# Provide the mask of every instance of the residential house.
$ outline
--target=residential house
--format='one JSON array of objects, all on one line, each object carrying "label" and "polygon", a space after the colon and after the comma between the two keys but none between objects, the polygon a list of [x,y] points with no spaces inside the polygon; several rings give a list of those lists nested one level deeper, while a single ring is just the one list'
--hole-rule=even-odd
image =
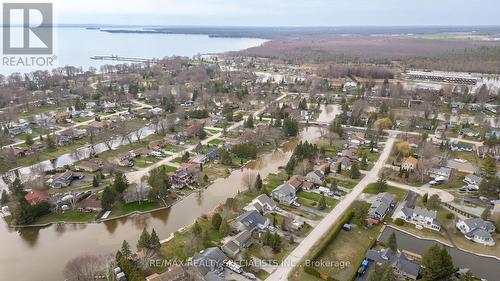
[{"label": "residential house", "polygon": [[260,195],[254,199],[252,201],[248,206],[247,209],[250,210],[254,209],[260,212],[273,211],[277,208],[277,204],[275,201],[265,194],[261,194],[263,195]]},{"label": "residential house", "polygon": [[352,164],[351,160],[347,157],[342,157],[337,160],[337,168],[339,164],[340,166],[341,164],[341,169],[344,170],[350,170],[352,166]]},{"label": "residential house", "polygon": [[293,175],[288,181],[288,183],[294,187],[296,191],[303,190],[310,190],[314,188],[314,183],[312,182],[305,181],[304,177],[300,175]]},{"label": "residential house", "polygon": [[181,163],[178,168],[177,170],[180,171],[184,171],[191,174],[195,174],[201,171],[201,168],[199,164],[189,162],[187,163]]},{"label": "residential house", "polygon": [[67,171],[57,176],[52,180],[51,185],[54,188],[61,188],[70,186],[73,181],[76,180],[82,179],[85,175],[81,173],[72,172],[74,171],[67,170]]},{"label": "residential house", "polygon": [[466,160],[464,159],[452,159],[447,161],[446,167],[453,169],[460,173],[473,174],[479,172],[478,168]]},{"label": "residential house", "polygon": [[145,184],[145,183],[138,186],[135,186],[135,188],[128,188],[124,193],[122,197],[123,197],[123,201],[126,203],[130,203],[135,202],[147,200],[151,188],[152,187],[148,184]]},{"label": "residential house", "polygon": [[26,193],[25,198],[27,202],[31,205],[36,205],[43,202],[48,202],[50,201],[50,197],[48,193],[47,192],[34,189],[32,189],[32,190]]},{"label": "residential house", "polygon": [[260,214],[258,211],[254,210],[249,210],[251,211],[246,211],[246,212],[237,217],[237,228],[242,231],[244,230],[253,231],[259,229],[259,230],[263,230],[267,228],[270,224],[270,220],[266,217]]},{"label": "residential house", "polygon": [[71,114],[68,112],[57,112],[53,117],[56,121],[56,123],[62,123],[67,122],[67,120],[71,118]]},{"label": "residential house", "polygon": [[481,183],[483,179],[484,178],[471,174],[465,175],[464,182],[470,185],[472,185],[479,186]]},{"label": "residential house", "polygon": [[149,155],[150,155],[151,152],[152,151],[147,148],[139,148],[130,152],[133,157],[145,157]]},{"label": "residential house", "polygon": [[194,158],[189,161],[192,163],[194,163],[199,165],[204,164],[208,161],[208,159],[206,155],[202,154],[197,154]]},{"label": "residential house", "polygon": [[495,242],[491,235],[495,230],[495,226],[493,223],[484,220],[480,218],[472,218],[470,219],[460,220],[456,223],[456,227],[464,234],[467,239],[487,246],[494,246]]},{"label": "residential house", "polygon": [[153,274],[146,277],[146,281],[193,281],[204,280],[203,276],[200,276],[200,278],[196,279],[193,278],[183,266],[179,265],[175,265],[170,267],[166,271],[160,274],[156,273]]},{"label": "residential house", "polygon": [[244,230],[236,235],[236,236],[227,242],[222,246],[222,249],[228,256],[233,258],[237,256],[241,251],[241,250],[246,248],[250,246],[253,242],[252,234],[250,231]]},{"label": "residential house", "polygon": [[435,179],[440,177],[445,179],[446,181],[449,180],[452,170],[449,168],[445,167],[441,167],[439,168],[433,168],[428,171],[428,173],[429,177]]},{"label": "residential house", "polygon": [[183,187],[187,185],[189,185],[194,182],[194,179],[193,174],[192,174],[185,170],[180,170],[180,169],[176,171],[176,173],[171,176],[171,180],[174,186]]},{"label": "residential house", "polygon": [[394,207],[395,198],[392,194],[387,192],[383,192],[376,195],[375,199],[372,204],[368,212],[368,221],[377,224],[383,220],[390,209]]},{"label": "residential house", "polygon": [[479,136],[479,132],[475,130],[468,128],[464,128],[460,130],[460,134],[465,136],[472,137],[477,137]]},{"label": "residential house", "polygon": [[416,168],[418,161],[417,159],[411,156],[405,158],[403,158],[401,166],[401,168],[407,171],[412,171]]},{"label": "residential house", "polygon": [[420,269],[419,265],[408,258],[404,253],[399,251],[395,253],[389,248],[387,248],[379,251],[374,249],[369,250],[366,255],[366,259],[380,265],[389,262],[395,273],[405,279],[417,280]]},{"label": "residential house", "polygon": [[93,159],[83,160],[81,161],[76,165],[75,166],[76,169],[81,170],[92,173],[99,171],[103,166],[103,162],[101,159],[97,158],[91,158]]},{"label": "residential house", "polygon": [[79,206],[78,210],[81,212],[90,212],[94,211],[95,212],[99,212],[102,210],[101,201],[97,195],[95,194],[91,194],[91,195],[79,202]]},{"label": "residential house", "polygon": [[60,146],[65,146],[69,144],[70,144],[71,140],[68,136],[60,134],[58,134],[53,137],[55,145]]},{"label": "residential house", "polygon": [[8,128],[8,132],[11,137],[24,133],[31,134],[32,132],[32,130],[28,122],[23,122],[19,124]]},{"label": "residential house", "polygon": [[130,167],[134,166],[134,163],[132,161],[134,157],[131,153],[128,153],[121,155],[117,157],[116,161],[119,166],[124,167]]},{"label": "residential house", "polygon": [[500,130],[492,130],[485,133],[485,138],[487,138],[487,139],[493,136],[494,134],[498,140],[499,138],[500,140]]},{"label": "residential house", "polygon": [[209,161],[214,160],[218,158],[219,158],[220,152],[219,148],[213,148],[209,150],[207,154],[207,157]]},{"label": "residential house", "polygon": [[403,202],[398,205],[393,215],[394,220],[395,219],[399,218],[409,223],[422,226],[436,231],[440,231],[440,226],[437,220],[437,211],[433,210],[429,210],[425,208],[419,207],[415,207],[414,209],[407,207],[406,202]]},{"label": "residential house", "polygon": [[324,173],[320,170],[315,170],[310,172],[305,176],[305,180],[309,182],[311,182],[317,185],[322,185],[325,179],[325,177]]},{"label": "residential house", "polygon": [[[216,247],[211,247],[196,253],[191,260],[191,264],[198,269],[199,272],[204,276],[205,280],[223,280],[224,265],[228,258],[220,248]],[[210,279],[214,277],[216,279]]]},{"label": "residential house", "polygon": [[294,187],[287,182],[285,182],[285,183],[281,185],[274,189],[271,193],[271,197],[276,200],[280,203],[282,204],[291,205],[295,202],[297,198],[296,195],[296,191]]}]

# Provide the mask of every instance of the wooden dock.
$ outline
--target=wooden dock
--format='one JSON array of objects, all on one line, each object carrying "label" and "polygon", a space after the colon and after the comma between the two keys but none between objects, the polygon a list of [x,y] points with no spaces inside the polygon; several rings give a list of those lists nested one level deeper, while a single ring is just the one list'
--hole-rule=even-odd
[{"label": "wooden dock", "polygon": [[109,56],[92,56],[91,59],[93,60],[114,61],[128,62],[135,63],[142,63],[149,64],[158,63],[160,59],[154,58],[144,58],[130,57],[126,57],[120,56],[113,55]]}]

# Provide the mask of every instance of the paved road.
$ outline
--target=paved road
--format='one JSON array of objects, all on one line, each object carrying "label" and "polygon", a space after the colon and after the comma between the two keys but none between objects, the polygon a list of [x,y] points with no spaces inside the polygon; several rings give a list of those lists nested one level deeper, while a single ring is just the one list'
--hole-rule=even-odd
[{"label": "paved road", "polygon": [[454,198],[454,196],[447,191],[442,189],[432,188],[429,184],[425,184],[419,187],[412,186],[392,181],[387,181],[388,184],[397,187],[401,189],[409,190],[413,191],[422,196],[428,192],[429,196],[436,194],[439,196],[442,202],[452,202]]},{"label": "paved road", "polygon": [[378,161],[375,164],[372,170],[354,187],[350,193],[345,196],[344,200],[340,201],[339,203],[311,232],[290,254],[276,270],[266,280],[271,281],[288,280],[288,276],[296,265],[298,265],[307,255],[315,244],[322,239],[331,227],[333,225],[339,220],[344,213],[362,192],[369,183],[375,182],[378,178],[379,171],[383,168],[385,162],[389,156],[395,140],[395,134],[391,133]]},{"label": "paved road", "polygon": [[[150,171],[154,169],[163,165],[167,164],[177,157],[181,157],[185,152],[190,152],[195,149],[197,145],[192,145],[188,146],[185,150],[177,152],[166,158],[158,162],[143,169],[125,174],[127,178],[130,183],[139,183],[144,176],[148,175]],[[202,146],[208,144],[212,140],[222,137],[222,132],[219,132],[201,141]],[[227,129],[228,131],[233,130],[243,125],[244,120],[236,123],[231,126]],[[253,113],[254,118],[261,113],[265,108],[265,107]],[[285,93],[274,100],[279,101],[288,95]]]}]

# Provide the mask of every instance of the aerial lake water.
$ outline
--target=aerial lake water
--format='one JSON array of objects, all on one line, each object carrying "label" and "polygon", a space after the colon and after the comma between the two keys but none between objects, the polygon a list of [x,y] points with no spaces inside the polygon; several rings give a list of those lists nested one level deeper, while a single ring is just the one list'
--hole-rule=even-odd
[{"label": "aerial lake water", "polygon": [[[55,67],[62,67],[68,65],[80,67],[86,70],[90,67],[98,68],[104,64],[112,64],[117,62],[90,60],[91,56],[109,56],[113,55],[130,57],[149,58],[162,58],[168,56],[186,56],[191,57],[198,54],[219,53],[242,50],[260,45],[268,40],[253,38],[229,38],[211,37],[204,35],[162,34],[140,33],[110,33],[95,29],[90,29],[71,27],[59,27],[53,29],[54,43]],[[0,73],[6,75],[15,72],[30,72],[38,69],[31,67],[16,67],[0,65]]]}]

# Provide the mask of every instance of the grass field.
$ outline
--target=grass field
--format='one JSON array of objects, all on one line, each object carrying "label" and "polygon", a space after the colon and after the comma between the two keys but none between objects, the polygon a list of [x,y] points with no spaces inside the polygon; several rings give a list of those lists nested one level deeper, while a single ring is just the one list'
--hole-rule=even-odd
[{"label": "grass field", "polygon": [[[396,196],[396,200],[399,201],[403,200],[406,197],[407,191],[390,185],[387,185],[386,193],[387,192],[394,194]],[[374,195],[379,193],[378,189],[377,191],[376,183],[370,183],[364,190],[363,192],[366,193],[370,194],[374,194]]]}]

